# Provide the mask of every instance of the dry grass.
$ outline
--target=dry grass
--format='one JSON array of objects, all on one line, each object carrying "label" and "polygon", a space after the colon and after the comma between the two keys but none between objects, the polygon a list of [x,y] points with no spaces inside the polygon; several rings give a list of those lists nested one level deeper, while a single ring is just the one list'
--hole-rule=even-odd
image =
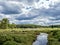
[{"label": "dry grass", "polygon": [[60,30],[60,28],[16,28],[12,29],[0,29],[0,32],[9,31],[51,31],[56,30]]}]

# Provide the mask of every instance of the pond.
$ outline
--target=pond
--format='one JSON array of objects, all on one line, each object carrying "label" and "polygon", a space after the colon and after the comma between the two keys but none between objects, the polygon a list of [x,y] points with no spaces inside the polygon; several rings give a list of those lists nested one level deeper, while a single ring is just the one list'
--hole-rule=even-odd
[{"label": "pond", "polygon": [[34,41],[32,45],[47,45],[48,41],[48,34],[46,33],[40,33],[40,35],[37,35],[37,38],[35,42]]}]

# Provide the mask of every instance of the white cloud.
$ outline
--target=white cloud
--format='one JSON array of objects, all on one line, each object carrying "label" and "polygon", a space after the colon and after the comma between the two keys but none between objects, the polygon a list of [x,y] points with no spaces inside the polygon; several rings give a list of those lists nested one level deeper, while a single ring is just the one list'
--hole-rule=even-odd
[{"label": "white cloud", "polygon": [[[57,19],[60,18],[59,14],[60,15],[59,11],[60,12],[59,8],[60,10],[60,8],[59,2],[60,4],[60,0],[0,0],[0,19],[5,18],[5,17],[9,19],[12,24],[12,22],[15,23],[28,23],[33,24],[31,23],[35,24],[48,25],[54,23],[52,24],[56,24],[59,23],[60,21],[56,20]],[[58,5],[59,5],[58,7],[57,5]],[[55,23],[56,21],[57,23]],[[60,20],[60,19],[59,19],[59,20]]]}]

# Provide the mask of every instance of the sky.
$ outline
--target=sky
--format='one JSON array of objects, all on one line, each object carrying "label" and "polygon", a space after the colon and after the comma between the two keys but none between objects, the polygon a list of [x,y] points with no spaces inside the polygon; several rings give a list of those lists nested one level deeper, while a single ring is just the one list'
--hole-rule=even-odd
[{"label": "sky", "polygon": [[21,24],[31,24],[44,25],[51,25],[60,24],[60,0],[0,0],[0,20],[4,18],[8,18],[10,22],[10,23]]}]

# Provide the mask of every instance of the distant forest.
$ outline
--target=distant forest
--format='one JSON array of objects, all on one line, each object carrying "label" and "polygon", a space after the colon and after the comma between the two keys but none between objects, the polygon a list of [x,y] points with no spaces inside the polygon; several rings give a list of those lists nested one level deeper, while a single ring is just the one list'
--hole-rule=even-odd
[{"label": "distant forest", "polygon": [[56,25],[44,26],[32,24],[13,24],[15,23],[10,24],[9,20],[6,18],[2,18],[4,19],[0,20],[0,29],[4,29],[13,28],[60,28],[60,25]]}]

